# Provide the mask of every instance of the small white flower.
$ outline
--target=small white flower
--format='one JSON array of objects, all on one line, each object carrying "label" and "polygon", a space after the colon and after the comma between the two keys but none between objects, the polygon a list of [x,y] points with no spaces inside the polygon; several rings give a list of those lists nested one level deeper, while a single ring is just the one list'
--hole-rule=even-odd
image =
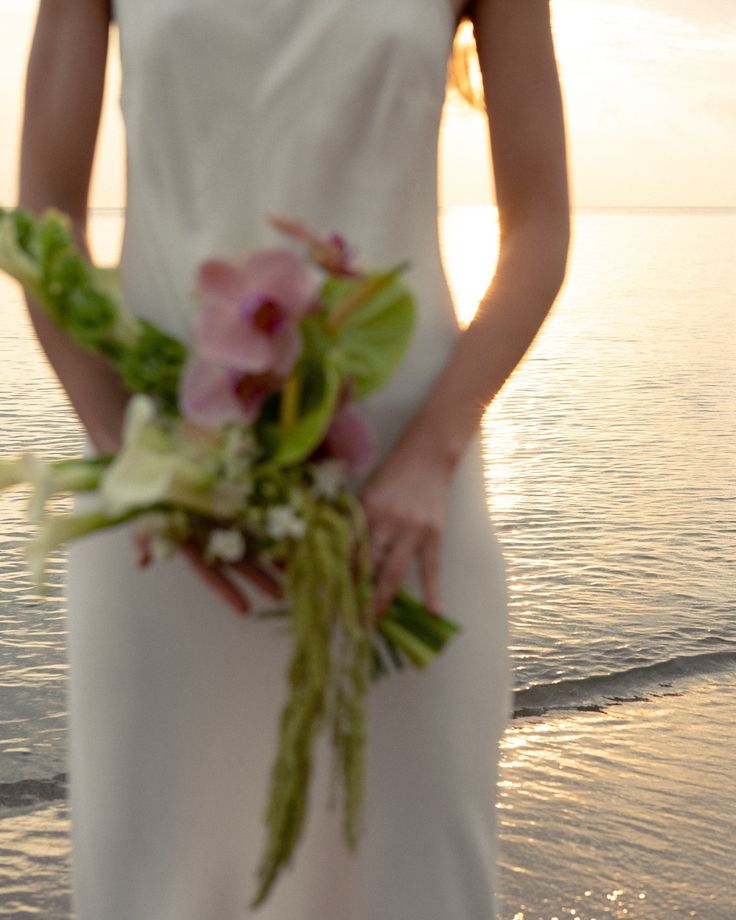
[{"label": "small white flower", "polygon": [[208,540],[206,552],[209,557],[220,559],[226,562],[235,562],[242,558],[246,545],[243,535],[239,530],[218,528],[211,531]]},{"label": "small white flower", "polygon": [[304,503],[304,497],[302,491],[298,488],[292,487],[289,491],[288,503],[290,507],[296,511],[300,511],[303,507]]},{"label": "small white flower", "polygon": [[277,505],[267,509],[266,531],[275,539],[292,536],[298,538],[303,536],[306,530],[306,522],[288,505]]},{"label": "small white flower", "polygon": [[345,468],[343,462],[337,458],[330,458],[314,465],[313,470],[314,483],[313,484],[313,489],[316,494],[329,498],[334,498],[337,494],[345,479]]},{"label": "small white flower", "polygon": [[136,521],[134,526],[136,530],[143,535],[150,536],[160,535],[168,529],[170,525],[170,515],[166,513],[155,511],[140,516]]},{"label": "small white flower", "polygon": [[173,556],[177,548],[175,543],[159,534],[155,534],[151,537],[150,544],[150,555],[153,562],[159,562],[167,560]]},{"label": "small white flower", "polygon": [[224,450],[226,455],[235,456],[240,458],[254,453],[257,446],[257,442],[254,434],[251,429],[239,425],[235,425],[228,428],[225,435],[225,443]]},{"label": "small white flower", "polygon": [[252,432],[239,426],[234,426],[226,431],[224,440],[220,455],[220,462],[225,476],[229,479],[236,481],[243,491],[243,496],[247,497],[252,491],[253,483],[250,473],[252,466],[253,457],[257,444]]}]

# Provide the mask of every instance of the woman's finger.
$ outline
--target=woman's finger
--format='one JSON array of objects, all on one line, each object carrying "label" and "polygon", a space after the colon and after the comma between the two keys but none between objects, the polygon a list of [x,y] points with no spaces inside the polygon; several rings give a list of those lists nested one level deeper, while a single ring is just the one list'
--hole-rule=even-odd
[{"label": "woman's finger", "polygon": [[212,566],[205,562],[197,548],[191,544],[182,544],[182,550],[200,576],[240,614],[247,614],[250,609],[250,603],[233,582],[230,581],[219,566]]},{"label": "woman's finger", "polygon": [[374,607],[374,616],[378,621],[385,615],[392,600],[403,582],[410,561],[416,550],[417,536],[415,532],[406,532],[392,545],[375,572]]},{"label": "woman's finger", "polygon": [[375,570],[380,567],[386,554],[390,552],[393,542],[393,538],[391,532],[386,530],[379,530],[376,528],[370,531],[370,536],[369,545],[371,562]]},{"label": "woman's finger", "polygon": [[284,595],[283,588],[276,578],[269,573],[266,569],[255,557],[246,555],[241,560],[230,564],[233,569],[243,575],[251,581],[266,594],[276,599],[281,599]]},{"label": "woman's finger", "polygon": [[442,608],[439,587],[440,537],[436,534],[430,534],[425,537],[420,546],[419,557],[419,570],[422,592],[425,604],[433,614],[439,615]]},{"label": "woman's finger", "polygon": [[151,564],[152,560],[151,543],[151,539],[149,535],[142,533],[137,530],[133,530],[133,541],[135,545],[138,556],[138,563],[139,567],[145,567]]}]

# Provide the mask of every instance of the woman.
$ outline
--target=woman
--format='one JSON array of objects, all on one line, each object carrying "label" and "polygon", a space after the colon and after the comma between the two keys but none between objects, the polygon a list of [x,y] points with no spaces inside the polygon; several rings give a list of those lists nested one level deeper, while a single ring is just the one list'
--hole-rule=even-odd
[{"label": "woman", "polygon": [[[258,915],[268,920],[488,920],[495,916],[495,789],[498,742],[510,710],[510,683],[504,567],[485,505],[480,435],[482,412],[526,351],[556,296],[564,275],[569,229],[563,117],[547,5],[543,0],[411,0],[270,0],[118,0],[114,11],[120,30],[129,194],[121,274],[130,308],[186,338],[191,324],[193,271],[206,256],[236,257],[256,247],[284,243],[266,223],[267,214],[283,214],[347,236],[366,265],[386,265],[407,258],[419,308],[415,332],[406,360],[386,387],[362,403],[377,432],[379,454],[359,493],[373,534],[377,617],[401,584],[462,622],[463,631],[427,673],[405,672],[375,686],[370,701],[364,834],[356,857],[343,848],[337,815],[325,809],[329,768],[327,743],[317,751],[312,805],[297,858]],[[253,872],[265,832],[261,823],[289,643],[259,624],[230,615],[233,579],[216,575],[221,593],[212,593],[213,574],[195,557],[138,571],[125,526],[75,544],[69,555],[70,753],[74,900],[77,920],[232,920],[249,916]],[[100,110],[111,10],[107,0],[41,0],[28,75],[19,203],[37,211],[53,204],[72,215],[79,241],[85,245],[88,185]],[[502,239],[497,271],[471,326],[460,332],[439,259],[436,219],[436,142],[452,37],[462,14],[473,21],[490,127]],[[29,303],[37,333],[88,433],[88,451],[116,449],[127,394],[103,364],[76,349]]]}]

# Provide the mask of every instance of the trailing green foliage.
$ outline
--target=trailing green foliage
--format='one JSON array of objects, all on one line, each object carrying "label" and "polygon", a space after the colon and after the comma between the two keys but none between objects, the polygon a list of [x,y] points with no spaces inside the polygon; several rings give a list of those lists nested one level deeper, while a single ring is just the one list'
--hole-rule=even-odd
[{"label": "trailing green foliage", "polygon": [[[357,533],[357,570],[353,581],[349,566],[340,570],[341,595],[337,610],[342,616],[343,636],[351,638],[343,642],[344,656],[336,671],[335,682],[336,687],[332,728],[335,778],[343,791],[343,830],[345,839],[351,847],[356,848],[361,828],[364,782],[364,761],[367,738],[365,707],[371,672],[372,652],[370,637],[370,621],[372,593],[367,529]],[[350,520],[332,511],[333,524],[348,550],[348,562],[352,539]],[[352,514],[352,522],[356,523],[356,515]]]},{"label": "trailing green foliage", "polygon": [[183,367],[187,357],[186,346],[174,338],[164,335],[154,326],[146,320],[140,320],[139,334],[129,348],[122,353],[116,364],[125,384],[131,391],[145,393],[155,398],[165,414],[173,416],[179,414],[178,397],[179,383]]},{"label": "trailing green foliage", "polygon": [[178,413],[178,386],[187,351],[185,346],[150,323],[127,312],[120,301],[119,287],[115,271],[95,268],[78,248],[74,240],[69,219],[60,212],[50,208],[40,217],[22,209],[0,209],[0,268],[17,279],[60,327],[81,347],[106,358],[119,373],[131,392],[141,392],[156,398],[163,412],[172,416]]},{"label": "trailing green foliage", "polygon": [[288,863],[301,833],[307,809],[307,794],[312,768],[312,744],[323,717],[330,673],[330,639],[332,623],[332,609],[335,560],[324,556],[320,527],[312,507],[306,511],[307,531],[304,538],[296,544],[288,561],[286,585],[292,608],[291,621],[294,644],[288,675],[289,694],[280,719],[278,750],[272,770],[269,800],[265,817],[268,830],[268,838],[258,871],[259,888],[251,905],[255,907],[265,900],[281,868]]}]

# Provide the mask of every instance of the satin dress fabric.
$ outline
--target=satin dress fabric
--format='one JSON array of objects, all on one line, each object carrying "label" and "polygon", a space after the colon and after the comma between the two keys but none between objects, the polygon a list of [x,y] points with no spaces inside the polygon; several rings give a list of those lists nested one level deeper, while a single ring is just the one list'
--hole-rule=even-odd
[{"label": "satin dress fabric", "polygon": [[[369,699],[363,836],[355,854],[342,841],[339,811],[328,809],[330,750],[324,736],[316,746],[312,794],[303,839],[268,901],[254,912],[255,870],[265,837],[264,811],[291,646],[285,627],[237,617],[179,556],[140,570],[128,525],[89,536],[71,545],[67,573],[69,660],[69,756],[74,916],[83,920],[493,920],[498,881],[496,807],[498,744],[511,711],[505,566],[487,506],[480,430],[454,470],[438,574],[444,611],[462,624],[462,632],[427,671],[405,670],[372,686]],[[460,333],[441,262],[437,223],[437,140],[455,21],[449,0],[117,0],[114,9],[120,40],[127,153],[127,211],[121,263],[124,296],[131,310],[189,341],[195,307],[194,282],[197,265],[207,257],[238,258],[256,248],[293,245],[266,223],[267,214],[287,215],[348,238],[366,266],[380,267],[410,260],[405,278],[417,297],[415,332],[405,359],[389,383],[362,403],[377,438],[376,464],[388,453],[440,374]],[[403,586],[421,596],[417,562],[413,559]],[[252,588],[255,610],[274,603]]]}]

